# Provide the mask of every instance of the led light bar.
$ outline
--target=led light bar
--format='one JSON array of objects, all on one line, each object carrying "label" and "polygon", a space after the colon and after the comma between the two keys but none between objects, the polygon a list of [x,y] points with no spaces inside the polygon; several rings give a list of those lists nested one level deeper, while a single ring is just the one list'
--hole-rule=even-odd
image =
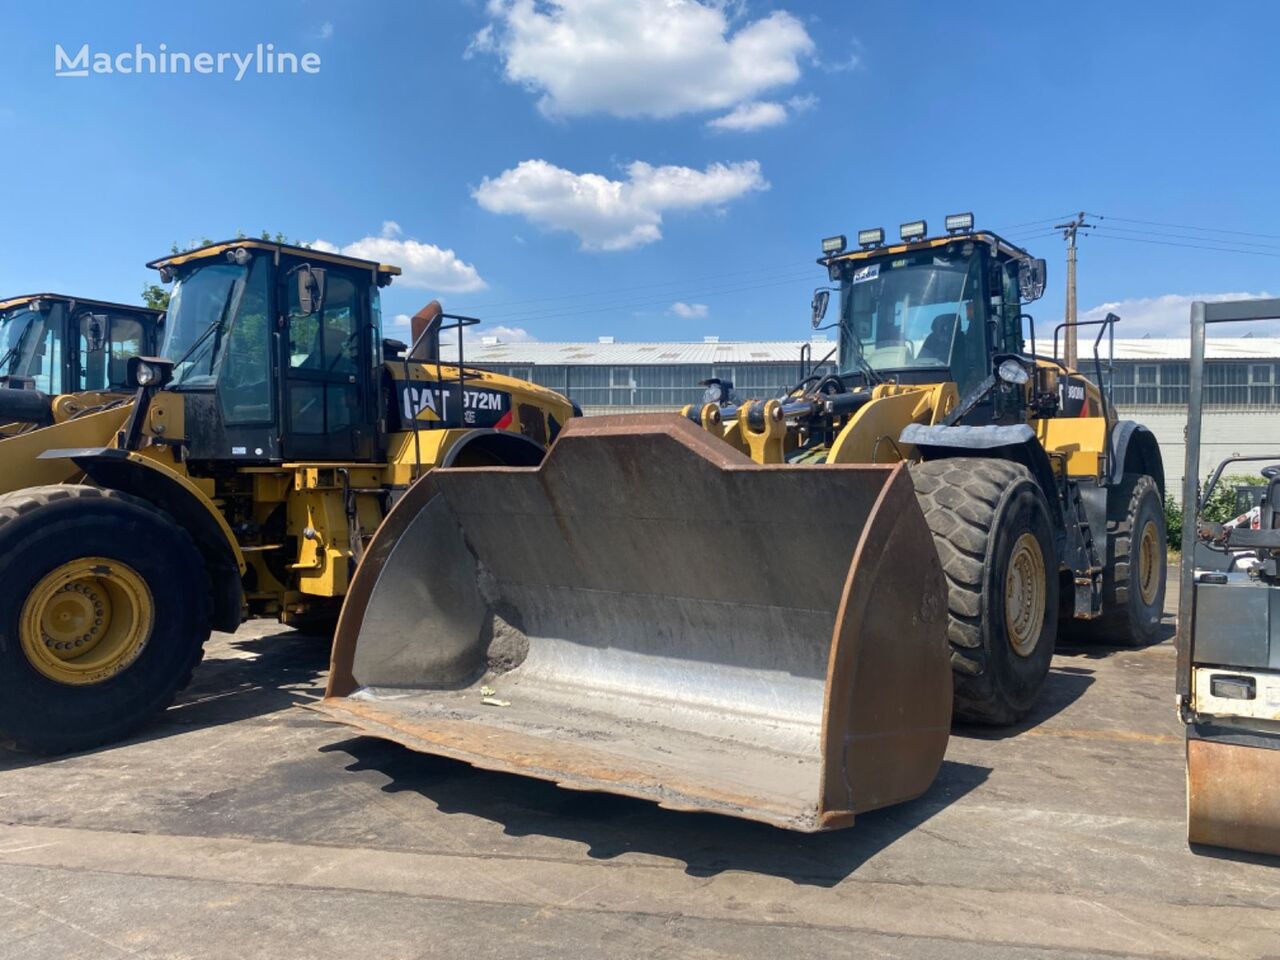
[{"label": "led light bar", "polygon": [[907,242],[924,238],[927,234],[927,224],[925,220],[919,220],[900,224],[900,237],[902,241]]},{"label": "led light bar", "polygon": [[831,255],[836,255],[845,251],[847,244],[847,239],[844,234],[832,237],[822,239],[822,250],[824,254]]},{"label": "led light bar", "polygon": [[967,232],[972,230],[974,226],[974,217],[972,212],[946,215],[944,225],[947,232],[950,233]]},{"label": "led light bar", "polygon": [[885,235],[883,227],[877,227],[858,231],[857,236],[857,241],[860,246],[864,248],[878,246],[883,244]]}]

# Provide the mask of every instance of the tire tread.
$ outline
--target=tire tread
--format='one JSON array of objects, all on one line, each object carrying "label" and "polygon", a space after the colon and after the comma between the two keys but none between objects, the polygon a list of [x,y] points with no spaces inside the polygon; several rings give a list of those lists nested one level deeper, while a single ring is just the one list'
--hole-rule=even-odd
[{"label": "tire tread", "polygon": [[[0,533],[8,525],[50,505],[70,499],[119,501],[147,511],[162,520],[190,549],[195,556],[200,556],[196,543],[189,533],[168,514],[144,499],[117,491],[84,484],[59,484],[30,487],[0,495]],[[124,727],[118,726],[103,729],[99,735],[79,736],[73,746],[65,747],[10,734],[0,730],[6,744],[20,751],[40,755],[50,755],[90,749],[118,740],[169,707],[179,692],[188,686],[204,654],[204,645],[208,638],[207,632],[198,644],[194,644],[174,686],[149,716],[140,718]],[[207,621],[212,599],[212,585],[206,585],[206,589],[199,592],[204,604],[203,619]]]}]

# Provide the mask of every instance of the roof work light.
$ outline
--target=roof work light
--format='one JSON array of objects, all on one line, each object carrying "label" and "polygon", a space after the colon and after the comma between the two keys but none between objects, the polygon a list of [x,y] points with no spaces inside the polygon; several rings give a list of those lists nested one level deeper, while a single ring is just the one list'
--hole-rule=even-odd
[{"label": "roof work light", "polygon": [[902,241],[907,242],[924,238],[927,233],[927,223],[924,219],[900,224],[900,237]]}]

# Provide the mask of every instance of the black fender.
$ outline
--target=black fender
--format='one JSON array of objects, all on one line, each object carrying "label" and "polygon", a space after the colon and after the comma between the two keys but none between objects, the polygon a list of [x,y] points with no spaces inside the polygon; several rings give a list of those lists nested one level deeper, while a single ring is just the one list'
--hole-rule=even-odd
[{"label": "black fender", "polygon": [[244,559],[230,529],[219,511],[186,477],[151,459],[116,448],[52,450],[42,453],[40,459],[71,459],[94,485],[139,497],[167,513],[191,536],[204,559],[212,590],[211,625],[216,630],[231,632],[237,629],[242,621]]},{"label": "black fender", "polygon": [[1117,423],[1112,431],[1112,449],[1113,455],[1108,478],[1108,485],[1118,484],[1126,473],[1146,474],[1152,476],[1158,488],[1162,501],[1166,493],[1165,476],[1160,448],[1154,434],[1147,428],[1133,421],[1124,420]]},{"label": "black fender", "polygon": [[1032,428],[1028,424],[955,426],[908,424],[902,432],[898,442],[914,445],[925,461],[954,457],[972,456],[1006,460],[1026,466],[1042,490],[1055,526],[1062,530],[1064,523],[1057,481],[1049,459]]},{"label": "black fender", "polygon": [[489,428],[477,428],[466,433],[451,446],[438,466],[445,467],[475,465],[467,463],[468,457],[480,457],[479,465],[525,466],[538,466],[547,452],[545,447],[520,433]]}]

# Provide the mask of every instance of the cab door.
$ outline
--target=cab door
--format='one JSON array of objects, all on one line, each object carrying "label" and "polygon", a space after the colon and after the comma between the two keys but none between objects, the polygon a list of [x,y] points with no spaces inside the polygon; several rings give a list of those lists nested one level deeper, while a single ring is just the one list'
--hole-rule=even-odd
[{"label": "cab door", "polygon": [[[372,459],[375,431],[367,398],[371,389],[368,327],[370,323],[365,278],[339,268],[295,262],[283,268],[280,301],[284,307],[281,355],[284,417],[282,442],[285,457],[292,460],[360,461]],[[305,302],[298,281],[299,272],[309,271],[317,278],[309,304]]]}]

